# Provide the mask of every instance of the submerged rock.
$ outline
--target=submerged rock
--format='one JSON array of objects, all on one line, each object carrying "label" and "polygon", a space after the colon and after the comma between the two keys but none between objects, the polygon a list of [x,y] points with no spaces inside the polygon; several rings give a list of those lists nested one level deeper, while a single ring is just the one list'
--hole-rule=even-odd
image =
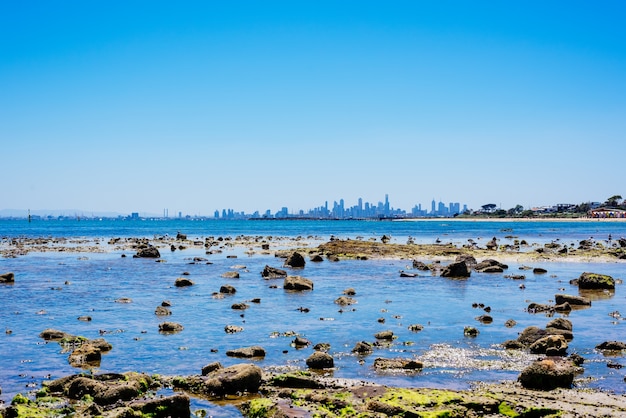
[{"label": "submerged rock", "polygon": [[247,347],[226,351],[226,355],[230,357],[243,358],[265,357],[266,353],[265,349],[259,346],[250,346],[252,347]]},{"label": "submerged rock", "polygon": [[411,359],[393,358],[390,359],[386,358],[376,358],[374,362],[374,368],[378,370],[391,369],[415,370],[419,370],[423,368],[423,363],[419,361]]}]

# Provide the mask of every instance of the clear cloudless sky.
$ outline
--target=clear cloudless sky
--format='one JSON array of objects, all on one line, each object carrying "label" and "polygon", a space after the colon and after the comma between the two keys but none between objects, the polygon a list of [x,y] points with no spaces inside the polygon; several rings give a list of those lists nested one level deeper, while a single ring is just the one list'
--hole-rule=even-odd
[{"label": "clear cloudless sky", "polygon": [[288,208],[291,213],[344,199],[347,207],[356,204],[358,198],[378,203],[387,193],[393,207],[409,210],[417,204],[430,209],[430,201],[459,202],[475,209],[492,202],[504,208],[602,201],[615,194],[626,195],[623,165],[626,154],[626,3],[622,1],[231,1],[0,1],[0,158],[3,177],[0,189],[0,209],[76,209],[98,212],[139,213],[209,215],[225,207],[248,212]]}]

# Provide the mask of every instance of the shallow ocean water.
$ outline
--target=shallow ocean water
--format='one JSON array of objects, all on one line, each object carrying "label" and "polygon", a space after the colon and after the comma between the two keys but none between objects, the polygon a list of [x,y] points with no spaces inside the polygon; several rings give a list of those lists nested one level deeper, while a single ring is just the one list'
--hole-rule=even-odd
[{"label": "shallow ocean water", "polygon": [[[533,267],[545,267],[549,273],[540,275],[518,269],[521,265],[509,262],[509,269],[503,274],[474,273],[466,280],[446,279],[419,272],[418,277],[402,278],[398,272],[410,269],[411,260],[344,260],[337,262],[308,263],[303,270],[285,268],[290,273],[314,280],[314,291],[294,293],[282,290],[282,279],[266,280],[259,275],[265,265],[282,268],[283,260],[272,255],[246,255],[246,248],[224,248],[222,253],[206,255],[204,249],[196,248],[173,252],[161,250],[163,263],[148,259],[133,259],[130,251],[101,254],[34,253],[13,259],[0,259],[0,272],[13,271],[17,276],[15,285],[0,285],[0,332],[0,350],[0,399],[8,403],[16,393],[37,390],[43,380],[79,372],[68,364],[66,355],[57,343],[46,343],[37,336],[47,327],[90,338],[103,337],[114,346],[94,372],[121,372],[130,370],[167,375],[198,374],[203,366],[216,360],[226,366],[243,361],[225,356],[226,350],[254,345],[263,346],[268,354],[263,360],[251,360],[263,368],[280,371],[292,368],[304,369],[313,346],[297,349],[291,345],[295,333],[315,343],[329,342],[336,366],[331,375],[399,386],[465,389],[476,381],[493,382],[516,379],[521,369],[535,357],[501,348],[498,344],[515,337],[528,325],[543,327],[552,318],[524,311],[530,302],[549,303],[557,292],[577,295],[579,290],[568,282],[587,270],[624,279],[624,263],[532,263]],[[586,358],[585,373],[576,380],[576,385],[625,393],[624,369],[607,368],[608,361],[626,364],[623,356],[607,357],[593,348],[605,340],[626,340],[625,321],[608,314],[619,310],[626,317],[626,297],[621,284],[613,294],[595,293],[592,308],[571,311],[567,317],[574,325],[574,340],[570,342],[568,353],[577,353]],[[371,368],[375,357],[415,357],[426,363],[423,371],[412,374],[379,374]],[[397,338],[365,358],[350,353],[357,341],[375,342],[375,332],[391,330]],[[234,407],[194,400],[191,409],[205,408],[213,416],[241,416]],[[158,332],[158,323],[165,321],[179,322],[186,328],[180,333],[165,335]],[[333,302],[348,288],[356,289],[356,304],[342,308]],[[492,324],[483,324],[474,319],[485,312],[472,304],[478,303],[491,307]],[[170,300],[172,316],[158,318],[153,311],[164,300]],[[212,294],[228,283],[238,289],[236,294],[218,299]],[[177,289],[173,283],[187,271],[195,286]],[[475,326],[481,333],[475,338],[463,337],[464,326]],[[228,335],[223,331],[226,325],[243,326],[243,332]],[[240,272],[240,279],[223,279],[220,274],[235,269]],[[244,311],[230,309],[235,302],[246,302],[250,307]],[[524,281],[505,279],[505,274],[526,274]],[[407,327],[413,323],[425,326],[421,332],[412,332]],[[509,318],[518,322],[512,329],[503,325]],[[89,323],[77,320],[83,314],[93,317]],[[133,303],[116,303],[118,298],[131,298]],[[211,263],[192,261],[195,256],[205,258]],[[258,297],[261,303],[249,302]]]}]

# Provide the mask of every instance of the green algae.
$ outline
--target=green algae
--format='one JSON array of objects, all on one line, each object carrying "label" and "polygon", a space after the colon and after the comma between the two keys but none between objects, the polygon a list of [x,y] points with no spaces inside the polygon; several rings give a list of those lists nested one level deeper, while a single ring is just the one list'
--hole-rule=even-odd
[{"label": "green algae", "polygon": [[262,418],[271,417],[272,412],[274,408],[274,403],[270,399],[266,398],[259,398],[251,400],[248,404],[248,410],[246,416],[250,418]]}]

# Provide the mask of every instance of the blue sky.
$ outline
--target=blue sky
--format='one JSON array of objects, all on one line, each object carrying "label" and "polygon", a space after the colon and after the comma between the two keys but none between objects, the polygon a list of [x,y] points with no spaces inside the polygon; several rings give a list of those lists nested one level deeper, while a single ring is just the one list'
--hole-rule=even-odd
[{"label": "blue sky", "polygon": [[474,209],[491,202],[504,208],[604,200],[615,194],[625,195],[622,165],[626,150],[626,8],[622,1],[428,2],[313,1],[219,2],[112,1],[0,2],[0,139],[3,175],[0,209],[77,209],[93,211],[176,213],[211,215],[215,209],[255,210],[306,209],[344,198],[348,206],[360,198],[377,203],[387,192],[393,206],[408,209],[419,203],[429,208],[431,199],[460,202]]}]

